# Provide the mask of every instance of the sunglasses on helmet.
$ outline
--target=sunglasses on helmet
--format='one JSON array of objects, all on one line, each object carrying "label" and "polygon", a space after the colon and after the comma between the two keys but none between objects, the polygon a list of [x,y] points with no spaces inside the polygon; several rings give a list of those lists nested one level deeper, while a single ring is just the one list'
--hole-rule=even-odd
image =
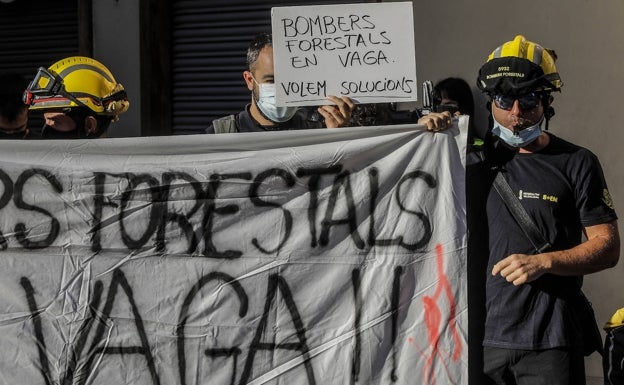
[{"label": "sunglasses on helmet", "polygon": [[513,107],[515,101],[518,100],[520,109],[525,110],[530,110],[538,107],[542,97],[539,93],[529,93],[522,95],[517,96],[503,95],[494,95],[492,98],[498,108],[505,110],[511,110]]}]

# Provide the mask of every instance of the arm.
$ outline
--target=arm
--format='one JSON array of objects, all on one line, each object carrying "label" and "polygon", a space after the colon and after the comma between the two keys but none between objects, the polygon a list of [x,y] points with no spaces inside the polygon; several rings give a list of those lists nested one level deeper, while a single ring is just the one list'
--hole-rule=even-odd
[{"label": "arm", "polygon": [[333,128],[342,127],[348,124],[351,117],[352,112],[355,107],[355,105],[351,99],[345,96],[339,98],[335,96],[329,96],[326,98],[336,104],[334,105],[325,105],[318,108],[318,112],[324,117],[325,124],[327,128]]},{"label": "arm", "polygon": [[513,254],[500,261],[493,267],[492,275],[500,275],[516,286],[533,281],[546,273],[568,276],[578,276],[592,273],[616,266],[619,259],[620,243],[617,221],[616,220],[602,224],[585,227],[585,233],[587,240],[575,247],[566,250],[549,252],[533,255]]}]

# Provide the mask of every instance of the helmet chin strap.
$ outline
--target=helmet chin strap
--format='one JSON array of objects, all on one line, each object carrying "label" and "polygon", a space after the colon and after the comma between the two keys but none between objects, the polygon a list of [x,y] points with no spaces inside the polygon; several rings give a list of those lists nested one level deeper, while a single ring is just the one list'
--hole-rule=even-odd
[{"label": "helmet chin strap", "polygon": [[545,122],[545,126],[544,130],[547,131],[548,131],[549,123],[550,118],[551,118],[555,115],[555,111],[553,107],[552,106],[548,106],[545,111],[544,114]]}]

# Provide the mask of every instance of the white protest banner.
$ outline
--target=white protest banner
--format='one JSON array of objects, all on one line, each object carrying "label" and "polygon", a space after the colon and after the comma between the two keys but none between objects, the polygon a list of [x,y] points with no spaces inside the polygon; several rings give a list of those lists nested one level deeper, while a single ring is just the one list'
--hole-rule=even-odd
[{"label": "white protest banner", "polygon": [[398,102],[417,101],[416,67],[412,2],[393,3],[373,3],[286,7],[272,7],[272,26],[274,69],[277,105],[315,105],[327,103],[326,96],[347,96],[359,103]]},{"label": "white protest banner", "polygon": [[433,134],[415,125],[194,136],[62,141],[0,141],[0,340],[0,384],[161,384],[165,385],[210,384],[467,384],[466,233],[464,187],[465,120],[456,129]]}]

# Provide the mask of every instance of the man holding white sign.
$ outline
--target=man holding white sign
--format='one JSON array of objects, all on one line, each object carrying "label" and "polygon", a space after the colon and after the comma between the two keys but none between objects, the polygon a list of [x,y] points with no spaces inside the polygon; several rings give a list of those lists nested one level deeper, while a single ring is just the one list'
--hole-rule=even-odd
[{"label": "man holding white sign", "polygon": [[[317,119],[309,119],[303,111],[296,107],[284,107],[276,106],[275,97],[274,68],[272,38],[270,34],[265,33],[257,36],[250,44],[247,55],[248,70],[242,73],[248,88],[252,93],[251,103],[246,106],[244,110],[239,113],[214,120],[211,126],[207,128],[206,133],[258,132],[295,129],[322,128],[322,123]],[[336,105],[325,105],[318,108],[318,112],[324,119],[325,126],[330,129],[345,126],[349,121],[355,105],[351,99],[347,97],[328,96],[327,99]]]}]

